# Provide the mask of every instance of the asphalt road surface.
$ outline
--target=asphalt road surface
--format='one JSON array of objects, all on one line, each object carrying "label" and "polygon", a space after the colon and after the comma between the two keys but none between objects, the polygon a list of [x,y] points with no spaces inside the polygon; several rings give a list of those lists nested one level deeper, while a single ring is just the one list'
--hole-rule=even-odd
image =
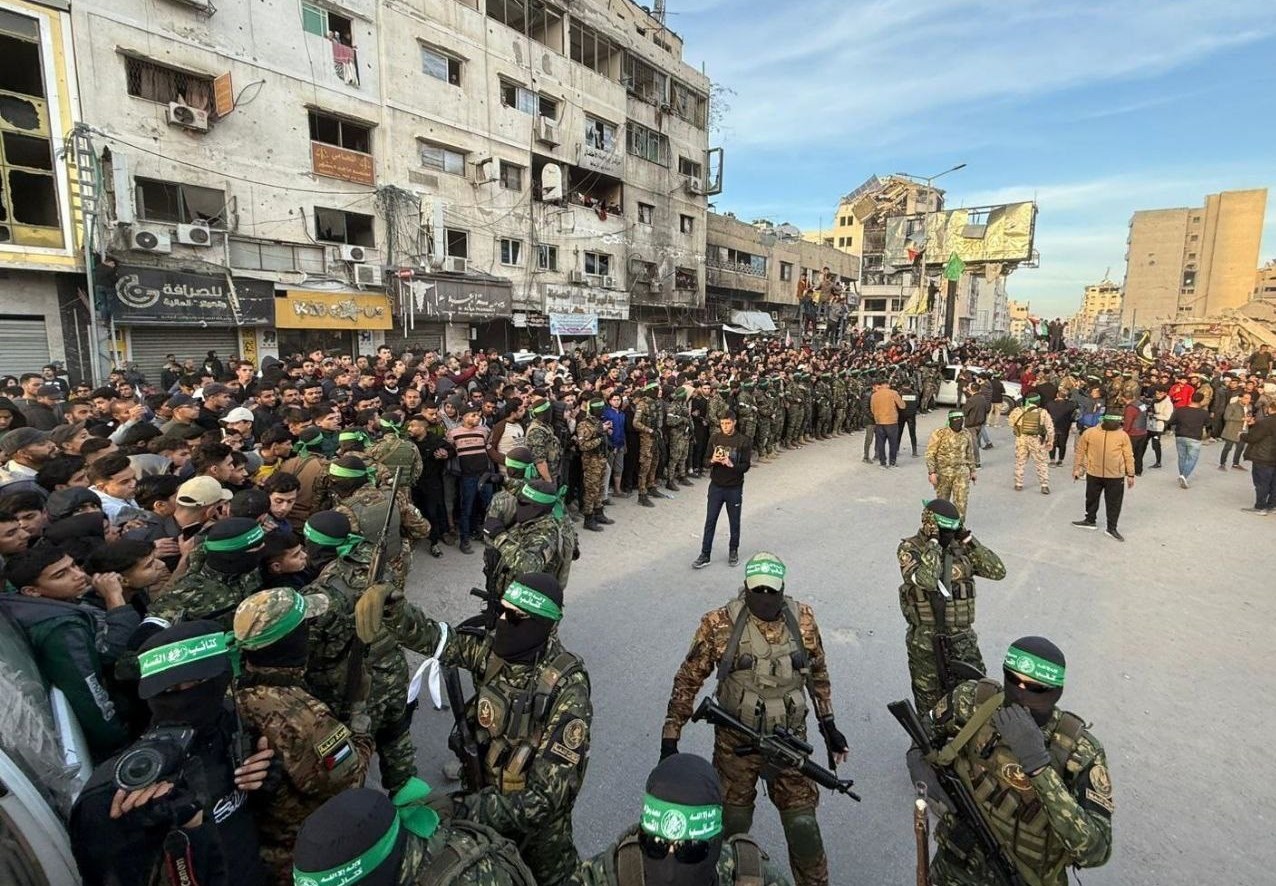
[{"label": "asphalt road surface", "polygon": [[[1083,482],[1073,483],[1069,467],[1052,468],[1053,495],[1040,495],[1030,465],[1024,492],[1012,491],[1013,441],[1005,427],[996,431],[971,497],[969,526],[1006,563],[1008,574],[1000,583],[980,580],[977,624],[984,660],[995,669],[1009,642],[1024,634],[1043,634],[1058,643],[1068,657],[1068,684],[1061,704],[1085,718],[1107,751],[1116,799],[1115,848],[1108,866],[1082,872],[1079,881],[1090,884],[1271,883],[1276,859],[1271,837],[1276,766],[1269,751],[1276,723],[1276,671],[1266,666],[1276,620],[1275,519],[1240,512],[1254,501],[1248,473],[1216,470],[1219,446],[1205,446],[1192,488],[1177,487],[1172,440],[1167,438],[1165,469],[1146,471],[1126,497],[1121,527],[1126,543],[1068,525],[1083,515]],[[908,740],[885,709],[889,701],[909,696],[895,548],[919,523],[922,499],[930,494],[921,458],[910,458],[906,444],[894,471],[861,462],[861,435],[812,443],[746,475],[741,558],[768,549],[787,561],[789,594],[814,606],[828,653],[837,719],[853,750],[842,772],[854,778],[863,803],[824,793],[819,813],[834,884],[913,883],[912,790],[903,761]],[[582,854],[596,853],[637,820],[645,777],[656,762],[670,682],[702,614],[732,598],[741,584],[743,567],[726,567],[726,518],[722,517],[712,565],[695,572],[707,480],[650,510],[620,499],[607,511],[617,522],[602,533],[581,532],[582,557],[573,568],[561,632],[567,647],[583,656],[592,678],[594,711],[590,767],[575,812],[576,839]],[[467,589],[481,582],[481,558],[445,546],[442,560],[417,551],[410,596],[434,617],[457,622],[476,609]],[[450,714],[423,707],[413,725],[423,777],[441,789]],[[786,858],[777,814],[761,796],[753,832],[773,857]],[[710,755],[710,729],[688,723],[680,749]],[[919,447],[941,420],[938,412],[919,418]],[[824,751],[812,727],[819,762]]]}]

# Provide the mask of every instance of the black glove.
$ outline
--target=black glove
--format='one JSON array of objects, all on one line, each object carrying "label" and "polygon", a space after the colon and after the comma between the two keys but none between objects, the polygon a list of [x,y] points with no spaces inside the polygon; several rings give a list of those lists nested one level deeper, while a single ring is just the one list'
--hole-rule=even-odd
[{"label": "black glove", "polygon": [[482,529],[483,536],[487,540],[494,539],[506,531],[506,526],[499,518],[493,517],[487,519],[484,523]]},{"label": "black glove", "polygon": [[1050,757],[1046,747],[1044,735],[1027,708],[1021,705],[1014,705],[997,710],[993,716],[993,722],[1002,739],[1018,759],[1025,774],[1032,774],[1037,770],[1049,765]]},{"label": "black glove", "polygon": [[963,527],[957,531],[954,536],[955,540],[964,544],[969,542],[972,538],[972,532],[969,528]]},{"label": "black glove", "polygon": [[830,753],[834,755],[849,751],[849,745],[844,735],[836,728],[834,716],[830,715],[819,719],[819,730]]},{"label": "black glove", "polygon": [[677,739],[662,738],[661,742],[660,759],[662,760],[679,752]]}]

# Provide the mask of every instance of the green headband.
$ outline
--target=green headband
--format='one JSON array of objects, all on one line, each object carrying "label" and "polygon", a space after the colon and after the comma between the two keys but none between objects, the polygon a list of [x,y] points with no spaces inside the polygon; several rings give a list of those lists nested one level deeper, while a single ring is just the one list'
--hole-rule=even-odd
[{"label": "green headband", "polygon": [[950,410],[947,414],[947,418],[950,420],[956,418],[964,418],[964,413],[960,410]]},{"label": "green headband", "polygon": [[534,464],[520,461],[507,455],[505,459],[505,467],[513,469],[517,471],[522,471],[524,475],[524,479],[534,479],[538,474]]},{"label": "green headband", "polygon": [[293,879],[295,886],[349,886],[362,880],[375,871],[393,853],[402,827],[424,840],[433,837],[440,819],[436,811],[421,803],[431,791],[429,784],[413,776],[392,798],[397,813],[385,833],[379,840],[357,857],[334,868],[322,871],[308,872],[294,866]]},{"label": "green headband", "polygon": [[694,841],[709,841],[723,831],[722,819],[723,810],[721,805],[688,806],[662,800],[645,793],[640,827],[644,832],[671,842]]},{"label": "green headband", "polygon": [[250,639],[237,641],[241,649],[252,650],[263,648],[271,645],[289,634],[299,626],[305,618],[307,607],[305,597],[293,590],[293,604],[280,620],[271,625]]},{"label": "green headband", "polygon": [[206,552],[235,552],[245,550],[263,541],[265,536],[264,530],[259,524],[238,536],[226,539],[215,540],[205,539],[203,546]]},{"label": "green headband", "polygon": [[364,431],[356,430],[347,430],[339,433],[338,438],[338,442],[358,442],[366,444],[369,442],[369,437]]},{"label": "green headband", "polygon": [[1124,418],[1122,415],[1104,414],[1103,421],[1108,422],[1123,422]]},{"label": "green headband", "polygon": [[502,596],[503,601],[509,603],[530,614],[539,616],[554,622],[560,621],[562,617],[562,608],[546,595],[514,579],[509,585]]},{"label": "green headband", "polygon": [[198,661],[230,654],[230,643],[228,635],[224,633],[213,633],[193,637],[161,646],[139,653],[138,660],[141,678],[147,678],[173,668],[188,665]]},{"label": "green headband", "polygon": [[602,400],[591,400],[588,404],[589,411],[594,412],[601,412],[605,405]]},{"label": "green headband", "polygon": [[567,490],[566,486],[559,488],[556,494],[543,493],[529,485],[525,485],[520,492],[521,496],[534,503],[545,505],[552,505],[554,508],[553,512],[555,517],[561,520],[565,512],[563,502]]},{"label": "green headband", "polygon": [[932,517],[940,528],[947,529],[956,529],[960,528],[962,523],[961,518],[953,518],[938,514],[929,508],[930,500],[922,500],[926,510]]},{"label": "green headband", "polygon": [[546,400],[531,407],[530,411],[534,414],[539,414],[550,408],[551,404],[549,400]]},{"label": "green headband", "polygon": [[329,466],[328,473],[330,476],[347,479],[367,479],[372,480],[375,476],[375,470],[370,467],[359,470],[345,467],[339,464],[334,463]]},{"label": "green headband", "polygon": [[684,399],[688,396],[688,392],[686,388],[681,387],[674,390],[671,396],[675,399]]},{"label": "green headband", "polygon": [[322,434],[314,438],[310,441],[301,440],[300,436],[294,443],[294,450],[299,450],[304,455],[309,453],[311,447],[322,446]]},{"label": "green headband", "polygon": [[646,384],[638,390],[641,392],[649,392],[657,390],[659,386],[658,383],[653,381]]},{"label": "green headband", "polygon": [[382,417],[379,421],[379,426],[390,431],[397,435],[401,435],[403,427],[402,424],[396,423]]},{"label": "green headband", "polygon": [[1011,645],[1007,652],[1002,666],[1006,669],[1030,678],[1034,681],[1052,687],[1059,688],[1064,685],[1065,667]]},{"label": "green headband", "polygon": [[1032,394],[1024,398],[1025,404],[1034,403],[1039,403],[1041,398],[1039,394]]},{"label": "green headband", "polygon": [[752,558],[746,563],[745,572],[745,579],[757,575],[767,575],[777,577],[783,582],[786,575],[786,566],[778,560],[769,558]]},{"label": "green headband", "polygon": [[352,532],[343,539],[325,534],[316,529],[307,522],[303,528],[303,534],[306,540],[322,547],[329,547],[337,549],[339,556],[345,557],[359,545],[365,538]]}]

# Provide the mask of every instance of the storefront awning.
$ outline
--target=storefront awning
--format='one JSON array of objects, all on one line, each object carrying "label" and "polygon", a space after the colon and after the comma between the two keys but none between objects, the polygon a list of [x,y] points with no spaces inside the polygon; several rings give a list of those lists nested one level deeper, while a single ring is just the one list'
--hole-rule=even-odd
[{"label": "storefront awning", "polygon": [[275,296],[275,327],[282,329],[390,330],[393,325],[393,313],[388,296],[382,293],[290,289]]},{"label": "storefront awning", "polygon": [[778,331],[769,313],[761,311],[731,311],[731,325],[724,325],[725,330],[737,334],[746,335]]},{"label": "storefront awning", "polygon": [[512,286],[510,280],[495,277],[426,275],[405,283],[405,296],[410,299],[413,312],[419,316],[449,321],[490,320],[500,317],[509,318],[512,313]]},{"label": "storefront awning", "polygon": [[274,321],[272,283],[244,278],[232,278],[225,273],[201,274],[158,267],[121,265],[116,269],[114,286],[109,302],[110,316],[121,325],[170,324],[184,325],[202,322],[209,324],[239,326],[268,325]]}]

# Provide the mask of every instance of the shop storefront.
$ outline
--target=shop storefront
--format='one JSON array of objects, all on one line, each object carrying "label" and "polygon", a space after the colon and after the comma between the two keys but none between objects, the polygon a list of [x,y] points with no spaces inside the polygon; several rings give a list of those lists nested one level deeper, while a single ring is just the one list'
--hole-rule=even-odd
[{"label": "shop storefront", "polygon": [[331,353],[342,353],[354,355],[374,353],[377,347],[385,341],[386,332],[393,327],[394,313],[388,296],[382,293],[289,289],[277,292],[274,301],[275,349],[279,355],[302,354],[318,349]]},{"label": "shop storefront", "polygon": [[401,296],[411,308],[408,328],[397,328],[386,337],[385,343],[396,350],[460,352],[468,348],[493,348],[503,351],[511,350],[512,287],[508,279],[471,275],[428,275],[401,281]]},{"label": "shop storefront", "polygon": [[274,320],[272,283],[233,277],[226,273],[200,274],[158,267],[119,266],[109,301],[109,319],[128,359],[150,380],[157,380],[168,354],[174,354],[180,362],[189,358],[200,364],[210,349],[224,362],[228,357],[242,355],[244,338],[251,338],[256,328],[270,325]]}]

